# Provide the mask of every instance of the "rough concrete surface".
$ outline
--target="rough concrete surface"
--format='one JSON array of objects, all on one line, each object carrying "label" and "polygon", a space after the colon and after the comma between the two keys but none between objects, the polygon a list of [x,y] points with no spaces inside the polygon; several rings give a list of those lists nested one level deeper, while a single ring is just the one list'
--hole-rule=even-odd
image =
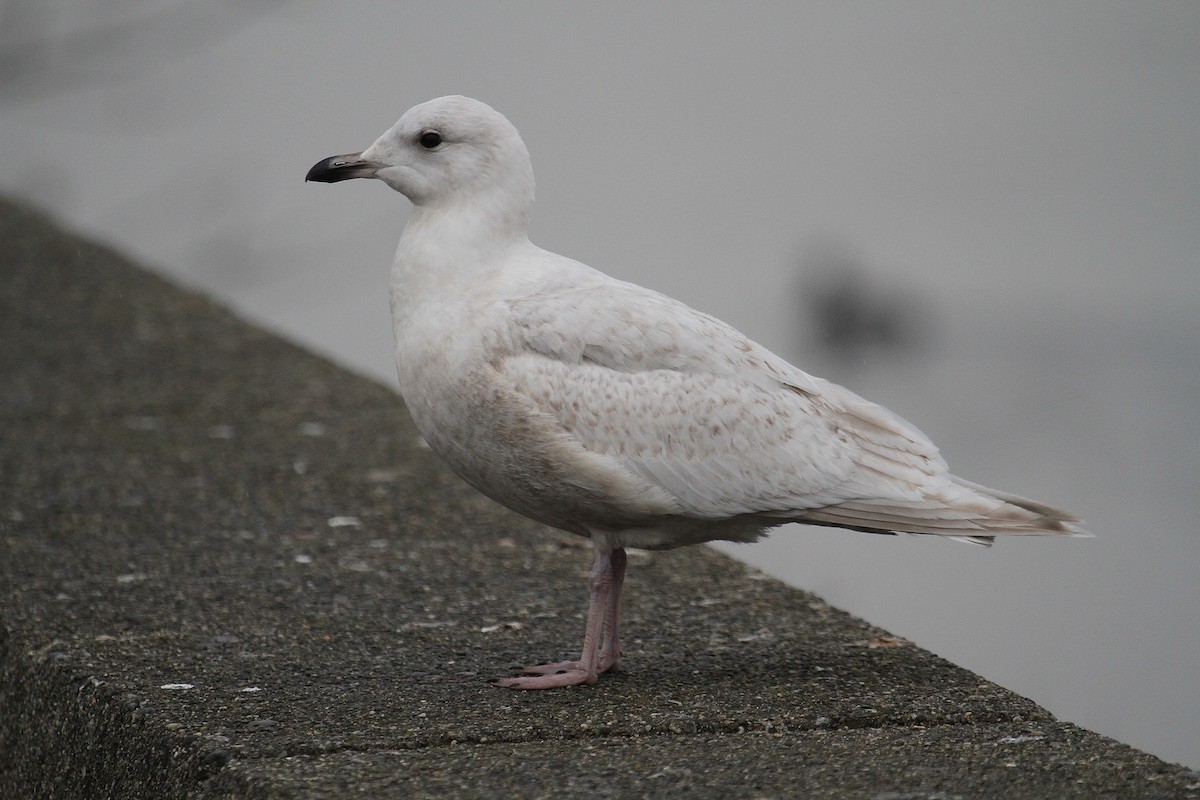
[{"label": "rough concrete surface", "polygon": [[632,558],[627,587],[625,668],[594,687],[530,693],[499,690],[486,682],[530,660],[570,657],[582,636],[587,545],[511,514],[465,487],[423,446],[395,394],[264,332],[14,204],[0,204],[0,798],[636,797],[640,796],[937,798],[1198,797],[1200,775],[1061,721],[1018,695],[703,547]]}]

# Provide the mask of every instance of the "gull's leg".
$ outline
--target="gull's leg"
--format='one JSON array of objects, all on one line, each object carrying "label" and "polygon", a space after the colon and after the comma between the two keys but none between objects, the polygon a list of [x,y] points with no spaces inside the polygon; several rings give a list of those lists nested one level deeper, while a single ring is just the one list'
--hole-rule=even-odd
[{"label": "gull's leg", "polygon": [[[600,654],[600,644],[606,621],[613,616],[614,607],[619,614],[619,597],[614,603],[613,594],[615,589],[619,594],[620,583],[614,580],[619,569],[622,581],[626,564],[624,550],[598,551],[588,579],[590,597],[581,660],[531,666],[522,670],[522,676],[497,680],[494,685],[505,688],[524,689],[541,689],[584,684],[595,684],[598,680],[598,674],[614,666],[610,659],[607,664]],[[606,649],[611,649],[614,637],[610,636],[606,643]]]},{"label": "gull's leg", "polygon": [[619,627],[621,611],[621,599],[627,563],[627,557],[624,549],[616,548],[611,555],[612,571],[612,585],[610,590],[608,608],[606,612],[606,635],[599,653],[599,672],[615,670],[619,667],[621,653],[619,635]]}]

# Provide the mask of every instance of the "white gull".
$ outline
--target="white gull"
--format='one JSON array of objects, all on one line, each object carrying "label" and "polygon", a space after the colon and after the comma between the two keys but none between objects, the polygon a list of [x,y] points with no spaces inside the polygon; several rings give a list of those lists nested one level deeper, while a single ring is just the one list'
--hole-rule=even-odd
[{"label": "white gull", "polygon": [[536,665],[496,684],[521,690],[591,683],[620,663],[620,601],[628,547],[662,549],[717,540],[750,542],[783,523],[799,522],[881,533],[933,534],[989,544],[996,535],[1085,535],[1066,512],[954,477],[929,438],[901,418],[841,387],[803,372],[727,325],[664,295],[612,277],[531,244],[527,233],[535,186],[529,154],[514,125],[487,104],[452,95],[415,106],[364,152],[325,159],[309,170],[307,181],[377,178],[408,197],[415,207],[398,245],[390,283],[399,386],[415,424],[428,443],[466,481],[496,501],[545,524],[591,539],[595,553],[583,650],[580,660]]}]

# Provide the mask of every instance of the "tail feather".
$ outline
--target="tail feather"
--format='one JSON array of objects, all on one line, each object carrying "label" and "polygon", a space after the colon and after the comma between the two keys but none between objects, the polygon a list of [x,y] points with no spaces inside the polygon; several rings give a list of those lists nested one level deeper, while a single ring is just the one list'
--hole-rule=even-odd
[{"label": "tail feather", "polygon": [[858,499],[806,510],[797,521],[879,532],[939,535],[987,545],[997,535],[1091,536],[1080,527],[1081,520],[1070,513],[1014,495],[998,491],[951,476],[949,481],[934,492],[927,492],[921,500]]},{"label": "tail feather", "polygon": [[1079,526],[1084,522],[1075,515],[1065,511],[1019,496],[999,491],[956,477],[952,477],[956,484],[975,493],[998,500],[1008,505],[1018,507],[1036,515],[1041,522],[1049,527],[1047,532],[1080,536],[1091,536]]}]

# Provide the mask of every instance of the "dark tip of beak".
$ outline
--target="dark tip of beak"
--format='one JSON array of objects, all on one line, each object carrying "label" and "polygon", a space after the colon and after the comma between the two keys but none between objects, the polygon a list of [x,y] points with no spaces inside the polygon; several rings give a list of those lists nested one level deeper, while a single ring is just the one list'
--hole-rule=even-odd
[{"label": "dark tip of beak", "polygon": [[305,181],[332,183],[355,178],[372,178],[382,165],[372,162],[363,160],[360,153],[329,157],[315,164],[308,172],[305,177]]}]

